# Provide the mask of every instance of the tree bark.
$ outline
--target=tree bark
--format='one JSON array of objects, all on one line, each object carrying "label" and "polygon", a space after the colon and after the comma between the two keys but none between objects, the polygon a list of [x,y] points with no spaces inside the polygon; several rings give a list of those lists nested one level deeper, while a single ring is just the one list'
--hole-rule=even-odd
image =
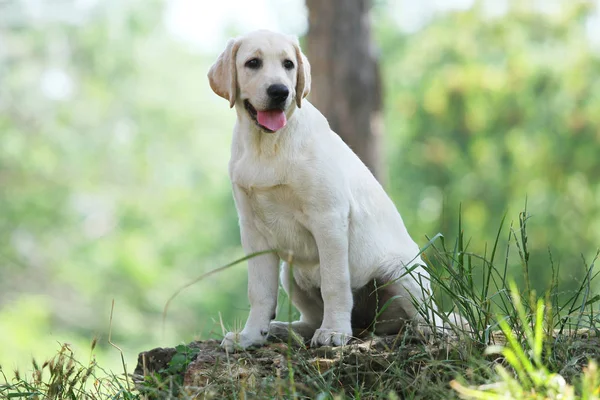
[{"label": "tree bark", "polygon": [[307,37],[307,55],[311,64],[312,80],[310,100],[327,118],[332,128],[347,143],[378,179],[382,179],[380,146],[382,125],[381,108],[381,91],[379,67],[375,49],[372,41],[370,16],[371,0],[306,0],[309,13],[309,31]]}]

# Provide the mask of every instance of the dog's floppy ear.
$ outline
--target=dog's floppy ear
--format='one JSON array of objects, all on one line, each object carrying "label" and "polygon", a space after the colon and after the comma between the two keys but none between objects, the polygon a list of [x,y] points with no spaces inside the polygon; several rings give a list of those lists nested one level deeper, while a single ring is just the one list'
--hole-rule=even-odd
[{"label": "dog's floppy ear", "polygon": [[296,53],[297,65],[297,77],[295,95],[296,103],[299,109],[301,106],[302,99],[306,97],[310,92],[311,80],[310,65],[306,57],[302,52],[299,45],[297,39],[294,44]]},{"label": "dog's floppy ear", "polygon": [[220,55],[210,69],[208,73],[208,77],[211,88],[219,96],[229,100],[230,107],[234,106],[237,95],[237,82],[236,59],[237,52],[240,46],[241,41],[237,39],[230,39],[227,44],[225,49]]}]

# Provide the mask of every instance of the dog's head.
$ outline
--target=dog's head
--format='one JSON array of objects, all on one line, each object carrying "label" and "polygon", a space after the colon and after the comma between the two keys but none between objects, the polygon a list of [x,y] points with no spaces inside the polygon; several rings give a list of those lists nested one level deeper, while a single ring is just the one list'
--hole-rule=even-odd
[{"label": "dog's head", "polygon": [[246,113],[263,131],[274,132],[284,127],[294,107],[301,107],[302,99],[306,97],[310,90],[310,66],[307,59],[301,51],[297,38],[268,31],[260,30],[229,41],[225,49],[210,69],[208,75],[210,86],[216,94],[228,100],[231,108],[238,102],[243,105]]}]

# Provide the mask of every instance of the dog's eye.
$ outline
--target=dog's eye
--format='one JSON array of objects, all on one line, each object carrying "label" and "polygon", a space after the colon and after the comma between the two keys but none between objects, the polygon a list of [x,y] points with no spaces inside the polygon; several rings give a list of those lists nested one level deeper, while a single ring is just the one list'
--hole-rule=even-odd
[{"label": "dog's eye", "polygon": [[252,58],[245,63],[245,67],[252,69],[257,69],[261,67],[262,66],[262,62],[260,59],[256,58]]},{"label": "dog's eye", "polygon": [[284,60],[283,63],[283,67],[288,70],[290,70],[294,68],[294,63],[290,60]]}]

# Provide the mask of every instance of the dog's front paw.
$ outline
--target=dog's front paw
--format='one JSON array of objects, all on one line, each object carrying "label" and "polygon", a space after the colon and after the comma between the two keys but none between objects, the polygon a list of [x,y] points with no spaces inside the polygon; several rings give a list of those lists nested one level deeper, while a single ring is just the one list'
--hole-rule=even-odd
[{"label": "dog's front paw", "polygon": [[258,346],[263,345],[266,341],[266,335],[252,335],[243,331],[238,333],[236,332],[228,332],[225,336],[221,343],[221,347],[225,349],[228,352],[232,352],[237,349],[245,349],[252,346]]},{"label": "dog's front paw", "polygon": [[311,347],[326,346],[341,346],[346,344],[350,340],[352,332],[351,330],[347,331],[343,331],[330,329],[317,329],[311,341]]}]

